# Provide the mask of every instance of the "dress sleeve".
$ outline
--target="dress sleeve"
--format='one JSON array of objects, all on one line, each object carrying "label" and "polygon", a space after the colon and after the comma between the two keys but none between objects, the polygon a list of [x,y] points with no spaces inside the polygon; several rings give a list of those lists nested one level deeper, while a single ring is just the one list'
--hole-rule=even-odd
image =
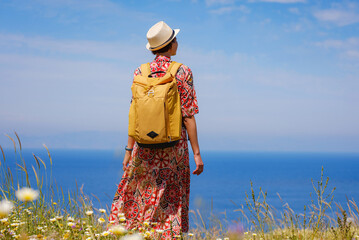
[{"label": "dress sleeve", "polygon": [[[141,71],[139,66],[134,72],[134,77],[138,75],[141,75]],[[133,97],[132,95],[131,98],[131,102],[132,104]]]},{"label": "dress sleeve", "polygon": [[193,83],[193,77],[192,72],[190,68],[184,65],[182,65],[179,69],[176,75],[176,79],[178,83],[178,89],[180,94],[181,100],[182,113],[182,117],[190,117],[198,113],[199,112],[197,99],[196,94]]},{"label": "dress sleeve", "polygon": [[134,72],[134,77],[138,75],[141,75],[141,71],[139,66]]}]

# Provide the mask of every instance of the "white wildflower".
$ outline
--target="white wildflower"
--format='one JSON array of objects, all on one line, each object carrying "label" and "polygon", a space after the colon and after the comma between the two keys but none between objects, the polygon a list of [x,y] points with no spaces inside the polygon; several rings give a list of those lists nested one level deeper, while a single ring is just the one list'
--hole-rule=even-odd
[{"label": "white wildflower", "polygon": [[93,213],[93,211],[86,211],[85,213],[86,215],[91,216]]},{"label": "white wildflower", "polygon": [[11,213],[14,207],[14,204],[11,202],[7,200],[2,200],[0,203],[0,218],[1,218],[5,217]]},{"label": "white wildflower", "polygon": [[101,236],[107,236],[111,233],[109,231],[105,231],[101,233]]},{"label": "white wildflower", "polygon": [[19,200],[24,202],[33,201],[37,199],[39,195],[39,191],[37,190],[32,189],[27,187],[24,187],[24,188],[17,190],[15,194],[16,196]]},{"label": "white wildflower", "polygon": [[127,232],[126,228],[120,225],[115,225],[111,227],[110,227],[109,231],[114,234],[117,235],[122,235],[126,233]]},{"label": "white wildflower", "polygon": [[143,238],[139,233],[135,233],[137,234],[127,235],[121,238],[121,240],[143,240]]},{"label": "white wildflower", "polygon": [[76,225],[74,222],[69,222],[66,224],[70,227],[72,227]]},{"label": "white wildflower", "polygon": [[104,209],[99,209],[99,212],[104,213],[106,213],[106,210]]}]

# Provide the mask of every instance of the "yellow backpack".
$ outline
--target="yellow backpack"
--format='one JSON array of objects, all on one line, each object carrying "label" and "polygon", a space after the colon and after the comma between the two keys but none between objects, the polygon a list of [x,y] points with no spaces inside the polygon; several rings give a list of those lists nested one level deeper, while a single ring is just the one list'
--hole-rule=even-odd
[{"label": "yellow backpack", "polygon": [[175,142],[181,138],[182,119],[180,98],[178,90],[175,76],[179,68],[182,64],[173,61],[168,68],[165,75],[159,78],[151,77],[152,73],[151,72],[149,63],[140,65],[141,75],[135,76],[131,89],[132,91],[132,101],[129,113],[129,125],[128,134],[133,137],[141,147],[141,143],[145,147],[162,147],[173,146]]}]

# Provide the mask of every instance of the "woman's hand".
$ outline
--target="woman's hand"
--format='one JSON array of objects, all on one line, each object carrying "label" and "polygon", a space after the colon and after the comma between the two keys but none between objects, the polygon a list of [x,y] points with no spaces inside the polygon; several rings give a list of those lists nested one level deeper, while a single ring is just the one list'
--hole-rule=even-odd
[{"label": "woman's hand", "polygon": [[188,135],[191,145],[194,156],[194,159],[196,164],[196,168],[193,172],[193,174],[198,175],[200,175],[203,171],[204,165],[201,157],[200,152],[197,134],[197,130],[196,121],[194,116],[190,116],[192,117],[185,117],[183,120],[185,126],[187,130]]},{"label": "woman's hand", "polygon": [[127,170],[129,161],[130,161],[131,155],[131,151],[126,151],[125,154],[123,162],[123,171],[125,172]]},{"label": "woman's hand", "polygon": [[[123,170],[125,173],[126,169],[127,171],[129,160],[130,162],[132,151],[125,150],[125,154],[123,162]],[[126,148],[133,149],[135,142],[134,138],[130,136],[128,136],[128,141],[126,147]]]},{"label": "woman's hand", "polygon": [[200,154],[196,154],[195,153],[194,158],[196,164],[196,168],[193,172],[193,174],[198,175],[200,175],[203,171],[204,165]]}]

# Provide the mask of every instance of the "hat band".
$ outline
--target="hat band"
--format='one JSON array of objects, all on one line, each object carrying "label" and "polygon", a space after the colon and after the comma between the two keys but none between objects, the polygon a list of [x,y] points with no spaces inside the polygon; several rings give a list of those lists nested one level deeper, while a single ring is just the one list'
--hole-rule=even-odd
[{"label": "hat band", "polygon": [[152,50],[160,47],[164,45],[168,44],[168,41],[169,43],[172,39],[175,33],[174,29],[173,31],[172,29],[172,33],[168,40],[161,44],[155,47],[150,47],[150,50]]}]

